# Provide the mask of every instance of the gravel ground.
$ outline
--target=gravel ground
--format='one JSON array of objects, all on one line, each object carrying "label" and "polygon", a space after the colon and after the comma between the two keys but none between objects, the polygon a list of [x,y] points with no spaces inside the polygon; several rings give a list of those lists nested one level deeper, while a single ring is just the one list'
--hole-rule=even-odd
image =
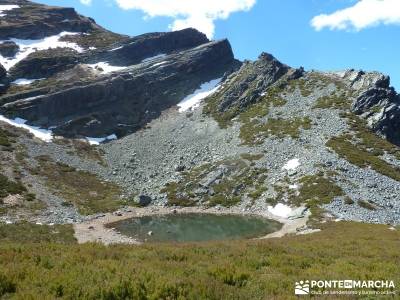
[{"label": "gravel ground", "polygon": [[[242,153],[265,153],[264,157],[255,163],[259,167],[266,167],[268,171],[267,185],[271,186],[288,178],[290,183],[294,185],[302,176],[315,174],[320,170],[337,172],[335,182],[354,200],[354,204],[345,204],[342,197],[323,207],[333,216],[341,219],[377,223],[400,224],[400,183],[367,168],[361,169],[351,164],[326,147],[325,143],[332,137],[337,136],[349,130],[346,120],[339,116],[340,111],[335,109],[311,109],[317,98],[336,90],[333,84],[322,90],[315,90],[309,97],[302,97],[299,91],[285,97],[287,102],[284,106],[271,109],[270,116],[283,118],[298,117],[309,117],[313,122],[310,130],[301,130],[300,138],[288,138],[280,139],[273,137],[266,138],[262,145],[251,147],[241,145],[239,137],[240,124],[236,122],[226,129],[220,129],[217,123],[211,118],[202,114],[202,106],[192,111],[181,113],[175,108],[165,111],[159,119],[153,121],[144,129],[123,138],[99,146],[104,152],[104,159],[109,167],[104,167],[97,162],[68,154],[66,147],[56,144],[37,143],[29,139],[24,140],[30,156],[49,155],[56,161],[62,162],[81,170],[86,170],[99,175],[103,179],[117,183],[124,188],[126,196],[143,194],[152,197],[154,206],[164,206],[167,200],[165,195],[158,192],[168,182],[179,180],[181,174],[175,170],[183,166],[188,169],[208,162],[212,163],[231,157],[238,157]],[[37,221],[58,223],[77,222],[87,219],[79,215],[75,209],[60,206],[62,199],[52,195],[45,198],[49,208],[43,213],[36,217]],[[266,198],[274,195],[268,190],[251,208],[245,200],[237,206],[239,210],[249,212],[262,212],[267,210]],[[291,159],[299,159],[300,165],[296,170],[286,171],[281,168]],[[366,200],[375,204],[376,210],[369,210],[359,206],[358,200]],[[37,194],[50,195],[42,186],[32,183]],[[385,155],[383,159],[399,167],[400,162],[390,155]],[[285,198],[277,200],[283,202]]]}]

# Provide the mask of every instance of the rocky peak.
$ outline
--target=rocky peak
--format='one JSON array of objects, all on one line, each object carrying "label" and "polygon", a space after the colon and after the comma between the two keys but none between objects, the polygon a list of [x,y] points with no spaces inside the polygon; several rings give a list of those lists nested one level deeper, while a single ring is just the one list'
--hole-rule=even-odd
[{"label": "rocky peak", "polygon": [[368,126],[377,133],[383,136],[390,141],[398,145],[400,144],[400,97],[396,92],[394,88],[390,86],[390,77],[378,72],[368,72],[349,70],[344,73],[343,77],[349,81],[351,87],[358,92],[358,95],[352,104],[351,109],[353,112],[367,120]]},{"label": "rocky peak", "polygon": [[[81,136],[103,136],[115,133],[121,136],[139,129],[166,109],[175,105],[206,82],[219,78],[235,70],[240,63],[235,60],[228,40],[209,41],[203,33],[191,28],[173,32],[164,32],[150,33],[130,38],[109,32],[97,26],[93,20],[78,15],[71,9],[56,8],[25,2],[18,2],[21,6],[12,11],[15,17],[9,25],[15,29],[7,30],[8,43],[14,43],[13,38],[23,37],[13,31],[27,25],[31,32],[40,31],[40,35],[28,34],[22,38],[45,38],[54,33],[58,34],[55,39],[60,46],[55,49],[40,45],[39,49],[28,49],[30,54],[25,57],[19,55],[18,44],[16,57],[21,58],[16,64],[9,66],[7,78],[3,79],[3,94],[0,99],[2,113],[27,119],[30,123],[53,129],[56,134],[70,137]],[[60,31],[73,30],[67,26],[78,23],[84,27],[74,29],[72,34],[66,33],[59,35]],[[47,29],[43,29],[43,23],[36,21],[36,14],[43,14]],[[19,87],[16,82],[22,78],[29,83]],[[69,20],[74,21],[68,25]]]},{"label": "rocky peak", "polygon": [[229,77],[226,82],[226,87],[221,94],[222,99],[218,109],[221,112],[229,110],[235,107],[242,109],[255,102],[260,98],[260,96],[266,89],[277,81],[292,69],[288,66],[283,64],[270,54],[266,53],[262,53],[256,61],[244,63],[240,69]]},{"label": "rocky peak", "polygon": [[80,15],[72,8],[68,8],[48,6],[22,0],[9,0],[1,2],[10,5],[18,5],[19,7],[8,11],[2,18],[0,25],[0,39],[3,40],[11,38],[26,39],[38,39],[57,34],[63,31],[78,32],[87,32],[95,30],[104,30],[94,22],[94,20]]}]

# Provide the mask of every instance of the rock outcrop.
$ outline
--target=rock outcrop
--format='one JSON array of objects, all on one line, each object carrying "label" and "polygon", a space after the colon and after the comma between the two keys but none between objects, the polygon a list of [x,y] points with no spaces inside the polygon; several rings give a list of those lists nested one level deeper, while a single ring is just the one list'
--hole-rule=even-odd
[{"label": "rock outcrop", "polygon": [[19,47],[15,42],[11,41],[6,41],[0,44],[0,55],[2,55],[4,57],[14,57],[17,52],[18,52],[19,48]]},{"label": "rock outcrop", "polygon": [[[45,95],[27,96],[27,91],[20,93],[17,97],[13,95],[2,97],[3,106],[2,111],[7,114],[18,116],[26,119],[35,124],[47,127],[56,127],[53,132],[65,136],[102,136],[116,133],[120,136],[138,129],[152,119],[159,116],[162,111],[176,104],[199,87],[203,83],[222,76],[226,72],[234,69],[237,63],[234,59],[230,44],[226,39],[221,41],[209,42],[199,46],[154,59],[150,61],[130,66],[120,71],[103,75],[100,69],[89,74],[94,77],[86,77],[85,81],[59,82],[59,86],[52,87],[55,91],[47,90]],[[59,78],[74,78],[59,74]],[[48,80],[48,86],[53,82],[53,78]],[[41,86],[46,85],[46,81],[42,81]],[[67,72],[70,76],[72,71]]]},{"label": "rock outcrop", "polygon": [[377,133],[383,136],[394,144],[400,145],[400,97],[390,85],[390,77],[377,72],[368,72],[349,70],[343,74],[343,78],[349,81],[350,86],[354,89],[359,92],[359,95],[352,104],[351,110],[362,117],[367,120],[368,126]]},{"label": "rock outcrop", "polygon": [[79,63],[80,55],[75,50],[62,48],[56,48],[35,52],[33,53],[10,69],[9,73],[10,75],[10,80],[14,80],[20,78],[34,79],[43,78],[47,78],[57,73],[70,69]]},{"label": "rock outcrop", "polygon": [[[260,94],[285,75],[289,74],[289,73],[293,75],[299,72],[280,62],[270,54],[266,53],[262,53],[256,62],[245,62],[240,70],[227,79],[227,83],[222,95],[218,109],[221,113],[233,108],[237,108],[241,110],[260,99]],[[297,76],[301,76],[301,73]]]},{"label": "rock outcrop", "polygon": [[[205,35],[194,29],[186,29],[174,32],[145,34],[131,38],[110,32],[97,25],[94,20],[79,15],[73,9],[47,6],[23,0],[6,0],[5,4],[12,4],[20,6],[8,11],[0,25],[0,39],[5,40],[0,47],[0,54],[5,58],[13,58],[20,50],[14,39],[24,39],[35,40],[57,35],[60,47],[34,51],[15,64],[8,64],[8,75],[4,70],[0,75],[4,83],[0,100],[0,114],[27,119],[29,123],[45,127],[53,127],[53,131],[57,134],[69,137],[84,136],[105,136],[115,133],[121,136],[138,129],[157,116],[164,110],[175,105],[186,96],[196,90],[203,83],[220,77],[235,70],[240,64],[234,58],[230,44],[227,40],[210,42]],[[29,79],[42,79],[19,87],[12,82],[20,78]]]},{"label": "rock outcrop", "polygon": [[43,5],[24,0],[4,0],[1,4],[9,4],[18,5],[21,7],[7,11],[0,24],[0,41],[11,38],[26,39],[39,39],[60,33],[61,31],[82,32],[89,32],[95,30],[104,30],[95,23],[93,19],[81,16],[72,8],[55,7]]}]

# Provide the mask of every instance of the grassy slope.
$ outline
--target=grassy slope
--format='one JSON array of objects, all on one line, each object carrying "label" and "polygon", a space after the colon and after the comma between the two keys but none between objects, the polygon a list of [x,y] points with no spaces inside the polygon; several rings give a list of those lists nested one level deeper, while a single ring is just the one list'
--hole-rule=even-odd
[{"label": "grassy slope", "polygon": [[[122,245],[107,247],[95,244],[75,245],[67,234],[62,235],[67,245],[51,243],[21,244],[6,242],[0,236],[0,296],[28,299],[50,299],[61,296],[70,299],[269,299],[293,299],[294,282],[303,279],[374,279],[395,280],[396,286],[400,285],[400,270],[398,266],[400,262],[400,232],[388,230],[388,226],[340,222],[325,224],[323,231],[312,235],[287,237],[260,241],[241,241],[179,245],[153,244],[142,246],[126,246]],[[9,226],[11,235],[14,229]],[[6,295],[5,291],[12,292]]]}]

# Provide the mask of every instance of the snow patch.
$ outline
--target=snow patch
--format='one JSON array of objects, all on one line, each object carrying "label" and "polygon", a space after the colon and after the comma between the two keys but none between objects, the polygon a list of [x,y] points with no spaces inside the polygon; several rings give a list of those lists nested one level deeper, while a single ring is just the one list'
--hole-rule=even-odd
[{"label": "snow patch", "polygon": [[293,160],[289,160],[282,168],[284,170],[295,170],[298,166],[299,168],[300,164],[299,159],[291,159]]},{"label": "snow patch", "polygon": [[101,71],[102,74],[107,74],[113,72],[120,71],[127,68],[128,67],[120,66],[113,66],[111,65],[107,62],[97,62],[99,63],[92,64],[88,64],[89,67],[93,69]]},{"label": "snow patch", "polygon": [[165,54],[159,54],[157,55],[143,59],[141,62],[142,63],[144,63],[152,61],[156,59],[165,57],[167,55]]},{"label": "snow patch", "polygon": [[0,62],[4,67],[7,71],[19,62],[24,59],[32,53],[37,51],[58,48],[69,48],[81,53],[85,50],[79,46],[75,43],[70,42],[60,41],[61,38],[68,35],[76,35],[81,33],[67,32],[62,32],[56,35],[47,37],[43,39],[37,40],[25,40],[12,38],[8,40],[14,42],[19,46],[19,50],[15,57],[11,58],[6,58],[0,55]]},{"label": "snow patch", "polygon": [[19,118],[16,118],[13,120],[7,118],[2,115],[0,115],[0,121],[7,123],[12,126],[24,129],[28,131],[36,137],[46,142],[51,142],[53,138],[52,132],[50,130],[42,129],[38,127],[34,126],[30,126],[24,123],[28,122],[27,121],[23,119]]},{"label": "snow patch", "polygon": [[117,138],[116,134],[112,134],[104,138],[98,138],[90,137],[86,137],[86,141],[89,142],[90,145],[99,145],[105,141],[116,140]]},{"label": "snow patch", "polygon": [[18,85],[29,85],[34,82],[36,81],[43,80],[43,78],[39,79],[30,79],[20,78],[22,79],[18,79],[12,82],[11,83],[11,84]]},{"label": "snow patch", "polygon": [[280,217],[284,218],[288,218],[292,213],[293,212],[291,208],[285,204],[279,203],[274,206],[275,207],[269,206],[268,207],[268,211],[274,215]]},{"label": "snow patch", "polygon": [[109,50],[109,52],[112,52],[123,48],[123,46],[120,46]]},{"label": "snow patch", "polygon": [[209,82],[203,83],[193,94],[189,95],[183,99],[179,104],[178,102],[179,112],[184,112],[192,108],[194,108],[198,107],[201,101],[218,90],[220,82],[221,82],[222,78],[218,78]]},{"label": "snow patch", "polygon": [[298,185],[296,184],[292,184],[294,185],[289,185],[289,189],[298,189]]},{"label": "snow patch", "polygon": [[161,61],[163,62],[156,63],[151,66],[154,67],[162,65],[167,63],[169,61]]},{"label": "snow patch", "polygon": [[20,8],[20,6],[18,5],[0,5],[0,17],[2,17],[6,16],[5,11],[9,11],[13,9]]}]

